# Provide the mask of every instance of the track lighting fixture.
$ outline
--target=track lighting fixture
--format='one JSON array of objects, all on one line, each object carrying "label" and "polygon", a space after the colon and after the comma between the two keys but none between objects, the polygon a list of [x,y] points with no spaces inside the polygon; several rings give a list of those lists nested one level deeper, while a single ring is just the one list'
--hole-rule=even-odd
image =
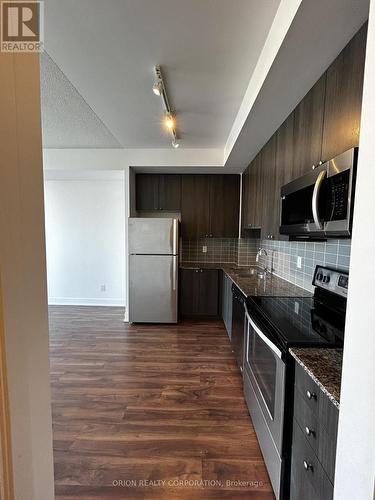
[{"label": "track lighting fixture", "polygon": [[165,109],[165,113],[164,124],[167,129],[172,135],[172,145],[175,149],[179,147],[179,143],[177,141],[176,121],[175,116],[172,111],[170,106],[168,97],[160,66],[156,64],[155,69],[156,80],[152,88],[154,94],[158,96],[162,97]]}]

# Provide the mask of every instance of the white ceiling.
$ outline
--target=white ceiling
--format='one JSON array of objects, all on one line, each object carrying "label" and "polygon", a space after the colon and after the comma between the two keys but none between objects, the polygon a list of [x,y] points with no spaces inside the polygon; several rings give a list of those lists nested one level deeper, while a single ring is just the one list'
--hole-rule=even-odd
[{"label": "white ceiling", "polygon": [[44,148],[64,148],[68,146],[72,148],[121,148],[120,144],[87,103],[48,54],[44,51],[41,55],[41,99],[43,144]]},{"label": "white ceiling", "polygon": [[[122,169],[129,165],[143,170],[158,169],[162,171],[180,170],[242,172],[261,148],[334,59],[368,17],[369,0],[205,0],[52,0],[46,0],[45,30],[47,51],[53,60],[42,58],[42,81],[43,123],[45,143],[44,164],[46,169],[87,168]],[[163,66],[171,102],[177,111],[178,127],[182,137],[180,149],[174,150],[161,125],[162,109],[161,100],[153,95],[151,89],[154,78],[153,67],[157,62]]]},{"label": "white ceiling", "polygon": [[117,147],[119,142],[124,148],[170,148],[169,138],[161,125],[162,109],[161,99],[154,96],[151,90],[154,79],[153,67],[157,63],[162,65],[171,102],[177,113],[177,124],[181,139],[181,148],[224,148],[248,84],[275,15],[280,0],[62,0],[45,0],[45,48],[57,66],[47,58],[42,58],[42,87],[44,147]]}]

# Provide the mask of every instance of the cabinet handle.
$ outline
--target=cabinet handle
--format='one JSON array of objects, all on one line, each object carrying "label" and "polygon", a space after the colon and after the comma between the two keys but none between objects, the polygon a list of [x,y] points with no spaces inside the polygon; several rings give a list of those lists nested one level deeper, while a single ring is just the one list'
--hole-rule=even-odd
[{"label": "cabinet handle", "polygon": [[305,428],[305,432],[307,436],[312,436],[310,435],[314,436],[315,435],[315,431],[311,430],[307,425]]},{"label": "cabinet handle", "polygon": [[209,235],[211,239],[213,236],[211,233],[210,235]]},{"label": "cabinet handle", "polygon": [[309,463],[305,460],[303,461],[303,465],[306,471],[311,470],[313,470],[313,465]]},{"label": "cabinet handle", "polygon": [[317,396],[315,392],[312,392],[308,390],[306,392],[307,397],[309,400],[313,399],[317,399]]}]

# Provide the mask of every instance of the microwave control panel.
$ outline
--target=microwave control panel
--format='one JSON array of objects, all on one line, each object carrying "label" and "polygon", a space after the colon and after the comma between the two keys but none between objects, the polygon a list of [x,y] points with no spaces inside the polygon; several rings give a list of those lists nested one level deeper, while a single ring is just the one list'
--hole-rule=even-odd
[{"label": "microwave control panel", "polygon": [[347,296],[349,277],[348,273],[342,272],[344,271],[335,270],[321,266],[317,266],[315,270],[313,281],[313,285],[331,292],[346,298]]},{"label": "microwave control panel", "polygon": [[330,178],[331,188],[331,215],[330,220],[339,220],[346,219],[348,214],[348,207],[349,185],[349,176],[350,172],[347,170]]}]

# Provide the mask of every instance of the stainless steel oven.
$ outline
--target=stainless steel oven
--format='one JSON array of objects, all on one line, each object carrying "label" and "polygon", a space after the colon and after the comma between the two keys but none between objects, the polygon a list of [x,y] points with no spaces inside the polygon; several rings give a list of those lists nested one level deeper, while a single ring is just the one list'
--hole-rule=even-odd
[{"label": "stainless steel oven", "polygon": [[283,489],[283,474],[284,462],[282,453],[284,429],[284,411],[286,364],[281,350],[263,333],[261,329],[251,316],[245,305],[246,321],[244,355],[244,394],[267,468],[276,497],[279,498]]},{"label": "stainless steel oven", "polygon": [[356,168],[358,152],[358,148],[353,148],[316,168],[310,173],[283,186],[281,190],[281,213],[280,234],[286,234],[295,239],[300,239],[338,237],[348,237],[351,233]]}]

